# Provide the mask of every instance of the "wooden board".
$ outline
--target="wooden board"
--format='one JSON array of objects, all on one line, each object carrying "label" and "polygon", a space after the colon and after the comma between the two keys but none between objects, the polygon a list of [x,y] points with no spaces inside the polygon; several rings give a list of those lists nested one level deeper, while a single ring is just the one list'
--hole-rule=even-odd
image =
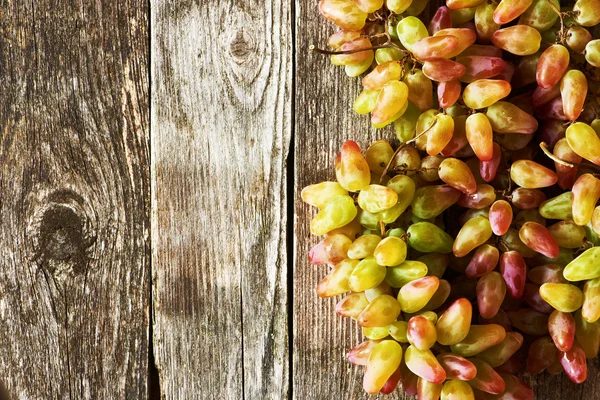
[{"label": "wooden board", "polygon": [[34,1],[2,0],[0,6],[0,381],[15,399],[106,399],[147,397],[149,301],[149,179],[147,2],[137,0],[38,0]]},{"label": "wooden board", "polygon": [[168,398],[247,399],[282,399],[288,396],[287,255],[286,248],[287,223],[286,168],[292,125],[291,109],[292,89],[292,17],[289,2],[226,0],[193,1],[153,0],[151,4],[152,98],[152,224],[154,348],[162,396]]}]

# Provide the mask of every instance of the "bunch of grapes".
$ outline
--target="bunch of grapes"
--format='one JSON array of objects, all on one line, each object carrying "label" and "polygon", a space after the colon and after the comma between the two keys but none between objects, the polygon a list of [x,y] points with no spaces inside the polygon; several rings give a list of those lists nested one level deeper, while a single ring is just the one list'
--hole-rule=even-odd
[{"label": "bunch of grapes", "polygon": [[371,123],[378,128],[393,124],[400,144],[395,148],[386,140],[375,141],[363,153],[357,142],[346,141],[335,161],[336,182],[322,182],[303,189],[302,200],[319,209],[310,224],[312,234],[325,237],[308,252],[311,264],[327,264],[332,269],[316,287],[319,297],[345,296],[336,305],[337,314],[358,321],[366,340],[348,352],[349,362],[366,367],[362,386],[369,393],[391,393],[401,380],[404,391],[423,399],[533,399],[533,391],[516,376],[524,370],[530,373],[565,373],[578,384],[587,379],[587,359],[596,358],[600,347],[600,166],[600,40],[593,40],[589,29],[600,23],[600,0],[577,0],[573,7],[562,8],[557,0],[446,0],[446,6],[439,7],[427,25],[419,17],[428,2],[405,0],[320,0],[319,12],[341,29],[329,39],[331,59],[334,65],[343,65],[348,76],[361,76],[364,89],[353,104],[358,114],[371,114]]}]

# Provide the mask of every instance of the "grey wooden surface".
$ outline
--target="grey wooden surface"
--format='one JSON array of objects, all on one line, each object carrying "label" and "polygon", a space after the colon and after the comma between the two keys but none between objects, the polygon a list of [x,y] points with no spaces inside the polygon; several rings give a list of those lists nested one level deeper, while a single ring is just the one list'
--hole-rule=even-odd
[{"label": "grey wooden surface", "polygon": [[[366,118],[352,114],[351,103],[360,90],[359,82],[308,49],[311,44],[323,44],[335,29],[318,15],[315,0],[280,1],[232,0],[0,0],[0,399],[364,399],[361,386],[362,370],[345,361],[346,350],[362,340],[356,324],[335,316],[335,300],[318,299],[313,288],[327,271],[308,264],[305,252],[318,241],[309,235],[308,222],[314,211],[302,204],[298,194],[305,185],[334,177],[333,160],[342,142],[350,138],[362,143],[393,136],[391,130],[373,131]],[[565,377],[543,376],[529,380],[541,399],[600,398],[597,360],[585,385],[575,386]]]}]

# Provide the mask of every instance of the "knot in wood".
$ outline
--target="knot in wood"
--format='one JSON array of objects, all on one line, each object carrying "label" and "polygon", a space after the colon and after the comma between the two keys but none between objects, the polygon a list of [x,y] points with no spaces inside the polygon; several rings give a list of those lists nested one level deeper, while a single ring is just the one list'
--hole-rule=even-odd
[{"label": "knot in wood", "polygon": [[235,32],[229,43],[229,52],[233,59],[237,64],[242,64],[256,57],[252,56],[257,53],[257,48],[256,41],[252,32],[243,27],[235,31]]},{"label": "knot in wood", "polygon": [[83,206],[83,199],[69,189],[51,193],[38,207],[28,229],[30,236],[33,240],[33,248],[36,262],[43,268],[56,277],[60,275],[73,273],[81,274],[87,269],[90,259],[88,252],[95,239],[89,227],[89,221]]}]

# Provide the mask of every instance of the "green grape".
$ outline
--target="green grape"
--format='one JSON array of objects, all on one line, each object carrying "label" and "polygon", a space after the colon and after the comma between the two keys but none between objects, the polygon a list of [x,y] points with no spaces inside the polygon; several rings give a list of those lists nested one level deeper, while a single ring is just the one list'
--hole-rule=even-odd
[{"label": "green grape", "polygon": [[375,51],[375,59],[378,65],[381,65],[393,61],[398,61],[402,59],[403,55],[398,49],[392,48],[380,48]]},{"label": "green grape", "polygon": [[516,332],[507,332],[504,340],[498,344],[489,348],[483,352],[479,353],[476,357],[486,362],[492,367],[498,367],[508,361],[522,346],[524,339],[520,333]]},{"label": "green grape", "polygon": [[384,172],[385,168],[392,158],[394,154],[394,151],[388,141],[383,140],[379,140],[372,143],[366,151],[365,158],[370,169],[373,172],[380,174]]},{"label": "green grape", "polygon": [[410,16],[416,16],[422,13],[427,6],[429,2],[429,0],[413,0],[411,4],[407,9],[405,13]]},{"label": "green grape", "polygon": [[395,191],[397,195],[398,200],[396,204],[390,208],[381,212],[379,215],[380,220],[386,223],[391,223],[397,220],[397,219],[408,207],[412,202],[415,191],[415,185],[412,179],[404,175],[398,175],[387,182],[387,187]]},{"label": "green grape", "polygon": [[587,321],[582,317],[582,311],[577,311],[574,316],[575,322],[575,333],[576,341],[573,346],[580,345],[587,359],[594,359],[597,357],[600,347],[600,324],[597,322],[591,323]]},{"label": "green grape", "polygon": [[[468,22],[473,20],[476,11],[476,7],[482,3],[482,0],[470,1],[472,0],[467,0],[467,4],[470,3],[477,3],[472,6],[466,7],[462,7],[459,9],[454,9],[450,6],[448,1],[447,4],[450,9],[451,18],[453,26],[460,26]],[[461,2],[465,3],[465,0],[451,0],[451,2],[456,4]]]},{"label": "green grape", "polygon": [[534,133],[538,128],[538,122],[534,117],[518,108],[518,107],[510,103],[502,101],[499,101],[487,108],[486,114],[493,128],[494,132],[501,133],[520,133],[525,134]]},{"label": "green grape", "polygon": [[433,88],[431,80],[426,76],[423,73],[420,69],[415,69],[408,72],[404,75],[403,82],[408,86],[408,99],[414,104],[415,104],[420,111],[425,111],[431,109],[433,106],[433,96],[432,92]]},{"label": "green grape", "polygon": [[578,225],[573,220],[568,220],[564,221],[561,221],[547,228],[556,241],[559,246],[564,248],[577,249],[584,245],[584,241],[586,233],[584,228]]},{"label": "green grape", "polygon": [[390,295],[390,296],[394,294],[392,289],[390,285],[386,284],[388,283],[384,281],[377,286],[373,288],[365,290],[365,294],[370,303],[371,302],[376,298],[382,295]]},{"label": "green grape", "polygon": [[386,268],[377,264],[373,257],[367,257],[356,266],[349,277],[348,282],[349,288],[354,292],[361,292],[376,287],[384,280],[386,273]]},{"label": "green grape", "polygon": [[563,272],[564,277],[569,281],[578,281],[594,279],[600,277],[600,247],[594,247],[585,251],[566,266]]},{"label": "green grape", "polygon": [[366,229],[376,232],[370,234],[375,234],[379,235],[379,214],[374,214],[362,209],[358,209],[357,215],[360,223]]},{"label": "green grape", "polygon": [[390,328],[387,326],[385,327],[362,327],[362,332],[365,337],[372,340],[380,340],[386,338],[389,334],[388,329]]},{"label": "green grape", "polygon": [[408,327],[408,323],[404,321],[396,321],[388,326],[388,331],[389,335],[397,341],[401,343],[408,343],[407,333]]},{"label": "green grape", "polygon": [[575,19],[578,24],[585,27],[591,27],[596,25],[600,23],[600,3],[596,0],[577,0],[573,6],[573,10],[576,14],[575,15]]},{"label": "green grape", "polygon": [[542,203],[539,208],[540,214],[546,219],[569,220],[573,219],[572,209],[573,205],[573,196],[572,192],[566,192],[562,194],[553,198],[547,200]]},{"label": "green grape", "polygon": [[471,357],[480,353],[487,349],[500,343],[506,338],[506,331],[502,326],[495,324],[490,324],[488,325],[472,325],[466,337],[461,342],[451,345],[452,352],[464,357]]},{"label": "green grape", "polygon": [[[549,4],[548,0],[533,0],[532,4],[529,7],[520,17],[518,23],[531,26],[542,32],[546,31],[552,27],[558,19],[558,15]],[[560,9],[560,5],[558,0],[549,0],[556,9]],[[553,43],[555,39],[550,42]]]},{"label": "green grape", "polygon": [[400,288],[412,281],[419,279],[426,276],[428,272],[428,268],[423,262],[410,260],[406,260],[397,266],[387,268],[385,280],[391,287]]},{"label": "green grape", "polygon": [[422,113],[412,102],[408,101],[407,109],[403,115],[403,117],[395,121],[394,125],[396,136],[400,142],[404,143],[414,138],[416,130],[417,121]]},{"label": "green grape", "polygon": [[[356,63],[345,65],[344,68],[346,75],[350,77],[357,77],[361,75],[368,70],[371,66],[374,60],[374,52],[369,49],[367,57],[363,61]],[[360,53],[355,53],[358,54]]]},{"label": "green grape", "polygon": [[448,253],[452,251],[452,246],[454,241],[452,237],[435,225],[428,222],[418,222],[410,226],[407,231],[408,236],[408,243],[412,249],[425,253],[430,253],[434,252],[439,253]]},{"label": "green grape", "polygon": [[422,219],[428,219],[436,217],[441,214],[447,209],[456,203],[460,197],[461,193],[460,191],[450,186],[444,185],[435,185],[431,186],[426,186],[416,190],[411,206],[413,214]]}]

